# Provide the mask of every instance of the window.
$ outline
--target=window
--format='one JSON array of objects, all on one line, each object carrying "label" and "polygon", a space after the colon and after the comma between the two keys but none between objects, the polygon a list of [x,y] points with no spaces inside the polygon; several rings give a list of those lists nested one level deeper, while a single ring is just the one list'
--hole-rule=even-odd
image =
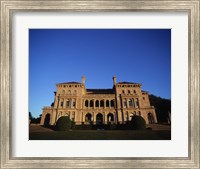
[{"label": "window", "polygon": [[128,92],[129,95],[131,93],[129,89]]},{"label": "window", "polygon": [[114,100],[111,100],[111,107],[114,107]]},{"label": "window", "polygon": [[109,100],[106,100],[106,107],[109,107]]},{"label": "window", "polygon": [[73,102],[73,106],[75,109],[76,105],[76,100],[74,100]]},{"label": "window", "polygon": [[94,103],[93,105],[93,100],[90,100],[90,107],[93,107]]},{"label": "window", "polygon": [[70,107],[70,101],[68,99],[66,102],[66,107]]},{"label": "window", "polygon": [[60,105],[61,105],[62,108],[63,106],[63,102],[62,100]]},{"label": "window", "polygon": [[124,107],[126,108],[127,107],[127,103],[125,99],[124,101]]},{"label": "window", "polygon": [[131,99],[129,99],[129,105],[130,107],[133,106],[133,100]]},{"label": "window", "polygon": [[65,92],[65,90],[62,90],[63,95]]},{"label": "window", "polygon": [[145,97],[143,97],[143,100],[145,100]]},{"label": "window", "polygon": [[88,107],[88,100],[86,100],[85,103],[85,107]]},{"label": "window", "polygon": [[133,94],[136,94],[136,90],[132,91],[135,93]]},{"label": "window", "polygon": [[100,102],[100,107],[104,107],[104,101],[102,99]]},{"label": "window", "polygon": [[137,108],[138,106],[139,108],[139,101],[137,97],[136,99],[136,104],[135,102]]},{"label": "window", "polygon": [[99,100],[96,100],[95,105],[95,107],[99,107]]},{"label": "window", "polygon": [[72,91],[68,90],[68,93],[71,94],[71,92]]},{"label": "window", "polygon": [[87,123],[91,123],[92,119],[92,114],[88,113],[87,113],[85,117],[85,122]]},{"label": "window", "polygon": [[123,89],[122,91],[123,95],[125,92]]}]

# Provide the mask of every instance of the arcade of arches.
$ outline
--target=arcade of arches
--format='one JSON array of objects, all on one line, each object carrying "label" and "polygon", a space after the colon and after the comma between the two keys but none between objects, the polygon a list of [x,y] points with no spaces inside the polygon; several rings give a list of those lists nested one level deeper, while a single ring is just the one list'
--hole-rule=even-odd
[{"label": "arcade of arches", "polygon": [[56,85],[57,89],[55,93],[55,97],[52,106],[47,106],[43,107],[42,117],[40,124],[43,125],[55,125],[58,119],[62,116],[69,116],[69,118],[77,124],[106,124],[110,123],[115,124],[119,123],[121,124],[125,123],[130,120],[135,115],[142,116],[145,120],[147,124],[157,123],[157,119],[154,106],[150,105],[149,99],[148,92],[140,90],[142,85],[138,83],[126,82],[116,82],[116,77],[113,77],[113,88],[107,89],[86,89],[85,84],[85,77],[82,77],[82,83],[76,82],[72,82],[60,83]]}]

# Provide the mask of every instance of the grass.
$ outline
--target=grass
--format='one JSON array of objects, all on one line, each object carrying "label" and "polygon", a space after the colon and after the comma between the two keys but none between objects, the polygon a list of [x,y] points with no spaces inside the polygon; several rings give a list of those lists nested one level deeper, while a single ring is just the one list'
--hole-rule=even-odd
[{"label": "grass", "polygon": [[138,131],[140,130],[73,130],[69,131],[45,131],[39,132],[41,131],[30,132],[29,135],[29,140],[170,140],[171,138],[171,131],[158,131],[144,130]]}]

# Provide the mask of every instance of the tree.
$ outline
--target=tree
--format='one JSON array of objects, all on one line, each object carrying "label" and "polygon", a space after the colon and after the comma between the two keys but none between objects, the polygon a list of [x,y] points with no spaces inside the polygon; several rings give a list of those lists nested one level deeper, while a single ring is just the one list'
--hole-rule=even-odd
[{"label": "tree", "polygon": [[33,118],[32,114],[31,113],[30,111],[29,114],[29,119],[32,120]]},{"label": "tree", "polygon": [[71,128],[71,121],[69,117],[67,116],[63,116],[59,118],[56,124],[56,129],[59,131],[65,131]]},{"label": "tree", "polygon": [[131,122],[131,128],[135,130],[145,130],[146,128],[146,123],[143,117],[139,116],[136,116],[136,115],[132,117]]},{"label": "tree", "polygon": [[152,95],[149,95],[149,97],[151,105],[155,107],[156,115],[157,113],[157,118],[158,122],[168,122],[169,116],[169,111],[171,114],[171,100],[167,99],[163,99],[163,98]]}]

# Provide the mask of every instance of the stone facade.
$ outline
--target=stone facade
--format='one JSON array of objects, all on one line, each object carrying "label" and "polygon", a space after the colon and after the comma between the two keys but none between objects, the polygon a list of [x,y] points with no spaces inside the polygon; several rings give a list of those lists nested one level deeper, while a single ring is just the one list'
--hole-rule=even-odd
[{"label": "stone facade", "polygon": [[132,116],[137,115],[142,116],[145,120],[147,124],[152,123],[157,123],[157,119],[154,107],[150,105],[149,99],[148,92],[141,90],[141,84],[129,82],[116,82],[116,77],[113,77],[113,88],[109,89],[86,89],[85,82],[85,77],[82,77],[82,83],[74,82],[69,82],[56,84],[57,90],[55,93],[54,101],[52,105],[48,107],[43,107],[42,117],[40,124],[43,125],[55,125],[57,120],[62,116],[69,116],[71,120],[78,124],[91,124],[89,123],[98,124],[106,124],[108,123],[123,124],[131,120]]}]

